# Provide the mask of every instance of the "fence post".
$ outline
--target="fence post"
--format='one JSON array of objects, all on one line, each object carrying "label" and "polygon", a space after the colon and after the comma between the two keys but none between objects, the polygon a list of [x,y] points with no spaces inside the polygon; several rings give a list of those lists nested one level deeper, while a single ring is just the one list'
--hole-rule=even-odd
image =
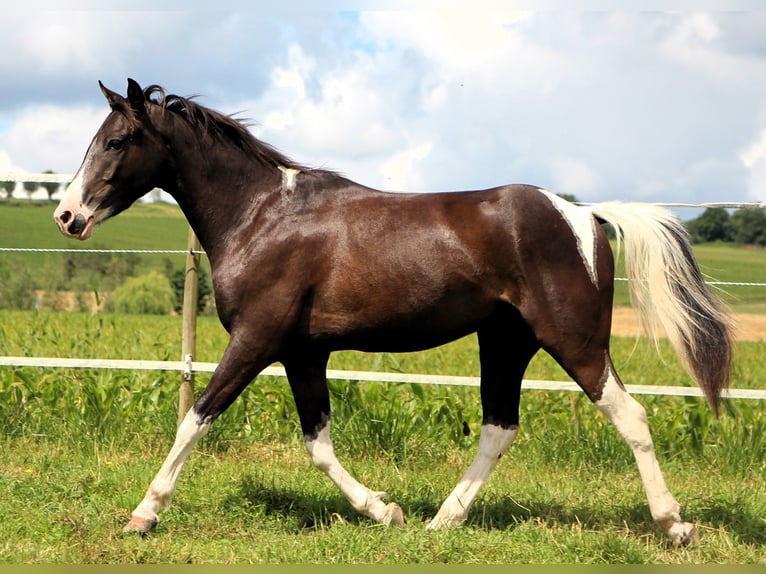
[{"label": "fence post", "polygon": [[197,252],[201,249],[200,243],[193,230],[189,227],[188,240],[188,251],[186,257],[183,306],[182,360],[188,365],[183,374],[179,390],[179,403],[178,422],[179,426],[194,402],[194,375],[191,369],[191,363],[194,359],[196,348],[196,326],[199,292],[199,272],[200,256]]}]

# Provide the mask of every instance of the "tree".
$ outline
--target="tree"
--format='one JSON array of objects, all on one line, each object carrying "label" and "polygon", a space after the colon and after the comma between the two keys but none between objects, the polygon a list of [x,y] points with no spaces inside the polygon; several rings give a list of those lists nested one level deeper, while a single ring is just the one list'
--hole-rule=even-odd
[{"label": "tree", "polygon": [[8,180],[6,181],[0,181],[0,189],[5,190],[6,198],[10,199],[16,186],[16,182]]},{"label": "tree", "polygon": [[732,241],[733,229],[730,215],[725,208],[708,208],[697,218],[687,222],[687,229],[694,243],[721,241]]},{"label": "tree", "polygon": [[[44,182],[39,185],[45,189],[48,195],[48,199],[51,200],[53,195],[60,187],[60,183],[56,182]],[[49,174],[54,174],[55,172],[51,170],[47,170],[42,173]]]},{"label": "tree", "polygon": [[[197,311],[202,314],[213,294],[213,290],[209,274],[204,267],[200,267],[198,275],[198,300]],[[175,311],[181,312],[183,305],[183,298],[186,274],[185,269],[181,268],[171,272],[169,278],[175,294]]]},{"label": "tree", "polygon": [[40,187],[38,182],[31,181],[27,181],[23,183],[23,188],[27,194],[29,199],[31,199],[32,194]]},{"label": "tree", "polygon": [[175,302],[175,294],[168,278],[159,271],[152,271],[144,275],[130,278],[122,285],[115,290],[109,300],[109,308],[118,313],[141,314],[167,314],[173,311]]},{"label": "tree", "polygon": [[766,214],[763,209],[756,207],[749,207],[739,209],[732,214],[731,218],[733,230],[733,240],[739,243],[766,246]]}]

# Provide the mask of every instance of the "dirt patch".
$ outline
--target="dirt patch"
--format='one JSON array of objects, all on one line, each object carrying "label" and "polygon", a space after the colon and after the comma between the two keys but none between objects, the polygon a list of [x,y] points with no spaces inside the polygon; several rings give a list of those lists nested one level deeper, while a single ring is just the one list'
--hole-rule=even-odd
[{"label": "dirt patch", "polygon": [[[743,341],[754,341],[761,342],[766,341],[766,315],[750,314],[734,314],[733,317],[735,325],[734,334],[736,340]],[[617,336],[639,336],[639,332],[637,315],[633,309],[628,307],[618,307],[614,309],[613,316],[612,333]]]}]

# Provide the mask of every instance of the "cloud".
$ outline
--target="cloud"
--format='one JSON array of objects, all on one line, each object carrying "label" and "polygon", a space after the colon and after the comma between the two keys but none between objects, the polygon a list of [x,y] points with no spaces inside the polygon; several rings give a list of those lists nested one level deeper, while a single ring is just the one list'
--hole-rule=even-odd
[{"label": "cloud", "polygon": [[417,169],[416,164],[427,157],[430,153],[432,149],[431,144],[425,143],[395,154],[392,158],[383,162],[381,171],[385,189],[393,191],[411,190],[416,190],[423,187],[423,178]]},{"label": "cloud", "polygon": [[552,179],[556,192],[574,195],[579,197],[591,195],[599,189],[598,176],[590,166],[585,161],[574,158],[554,158],[551,162]]},{"label": "cloud", "polygon": [[259,99],[242,102],[239,106],[257,111],[264,116],[263,122],[257,122],[253,130],[257,136],[284,150],[300,161],[317,166],[327,166],[345,171],[349,165],[366,166],[355,170],[354,177],[372,177],[375,184],[383,184],[379,169],[369,169],[368,160],[381,161],[395,150],[399,151],[406,136],[400,122],[397,89],[382,85],[380,78],[390,72],[388,65],[381,68],[379,61],[364,52],[357,52],[352,62],[340,67],[320,67],[314,58],[306,55],[301,46],[293,44],[287,48],[287,63],[274,67],[270,74],[271,81]]},{"label": "cloud", "polygon": [[73,108],[48,105],[37,107],[31,107],[20,112],[9,130],[0,136],[0,151],[10,158],[7,162],[9,169],[33,172],[40,172],[50,169],[57,173],[73,173],[79,165],[94,134],[107,115],[108,108]]},{"label": "cloud", "polygon": [[766,201],[766,127],[763,127],[760,133],[756,139],[740,152],[739,157],[748,174],[747,186],[749,195],[754,199],[760,201]]},{"label": "cloud", "polygon": [[529,14],[510,11],[445,11],[423,11],[371,12],[363,14],[360,20],[369,38],[380,53],[390,53],[399,60],[420,66],[427,84],[426,95],[431,96],[436,92],[444,96],[446,86],[460,86],[475,90],[549,92],[557,82],[559,74],[549,73],[555,69],[561,70],[562,54],[528,36],[528,25],[532,19]]},{"label": "cloud", "polygon": [[369,186],[418,190],[471,189],[513,182],[529,183],[576,195],[583,201],[636,198],[670,202],[683,196],[711,200],[745,198],[759,187],[753,182],[761,159],[745,164],[740,153],[763,139],[761,110],[766,109],[766,17],[756,13],[542,11],[522,13],[494,9],[343,12],[334,9],[202,11],[192,2],[182,11],[66,12],[37,15],[10,13],[0,21],[0,74],[11,79],[0,92],[0,151],[10,164],[32,170],[75,171],[97,126],[108,111],[95,82],[99,79],[122,93],[129,75],[144,84],[157,83],[180,95],[200,94],[201,104],[253,119],[253,133],[306,164],[336,169]]}]

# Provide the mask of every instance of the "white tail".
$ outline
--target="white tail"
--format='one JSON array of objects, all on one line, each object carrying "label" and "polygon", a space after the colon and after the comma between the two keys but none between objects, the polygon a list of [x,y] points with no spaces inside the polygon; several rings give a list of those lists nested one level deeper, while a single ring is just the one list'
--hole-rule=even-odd
[{"label": "white tail", "polygon": [[616,230],[619,250],[623,246],[631,301],[638,312],[641,328],[656,341],[659,335],[657,327],[661,325],[683,364],[702,389],[715,412],[718,412],[720,393],[728,383],[731,366],[731,321],[723,310],[720,302],[709,290],[694,256],[683,224],[667,210],[650,204],[614,202],[608,202],[586,207],[598,218],[611,224]]}]

